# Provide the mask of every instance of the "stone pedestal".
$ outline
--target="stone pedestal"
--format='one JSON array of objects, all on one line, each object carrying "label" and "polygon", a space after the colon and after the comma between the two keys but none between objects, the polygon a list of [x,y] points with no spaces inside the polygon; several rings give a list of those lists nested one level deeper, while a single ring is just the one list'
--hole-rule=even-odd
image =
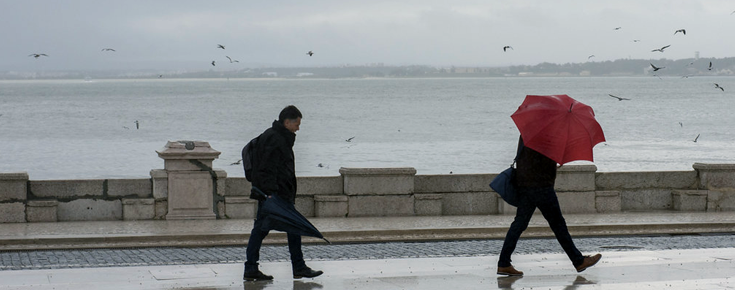
[{"label": "stone pedestal", "polygon": [[171,220],[192,219],[216,219],[217,194],[215,190],[215,182],[217,174],[212,167],[212,163],[221,153],[211,148],[209,143],[201,141],[179,141],[175,142],[169,141],[165,147],[156,153],[164,160],[164,169],[167,175],[168,212],[165,219]]},{"label": "stone pedestal", "polygon": [[695,163],[693,166],[697,173],[698,179],[698,189],[707,189],[707,211],[735,211],[735,164],[713,164]]}]

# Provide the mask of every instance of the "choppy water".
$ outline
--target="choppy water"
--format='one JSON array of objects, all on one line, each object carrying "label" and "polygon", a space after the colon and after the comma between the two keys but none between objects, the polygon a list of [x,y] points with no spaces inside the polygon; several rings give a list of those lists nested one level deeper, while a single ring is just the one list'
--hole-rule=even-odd
[{"label": "choppy water", "polygon": [[[684,78],[516,78],[273,80],[132,80],[0,81],[0,172],[28,171],[32,179],[147,178],[151,169],[163,168],[163,161],[155,153],[170,140],[205,140],[222,153],[214,165],[227,171],[229,176],[243,176],[241,167],[229,164],[238,160],[242,146],[269,126],[284,106],[291,104],[298,106],[304,115],[295,148],[298,176],[338,175],[339,167],[415,167],[419,174],[474,173],[499,172],[512,162],[518,133],[510,117],[527,94],[566,94],[593,107],[608,141],[595,147],[595,163],[601,171],[634,171],[689,170],[694,162],[717,163],[735,163],[735,93],[735,78],[696,77]],[[606,95],[612,94],[633,100],[618,101]],[[714,88],[714,82],[725,88],[724,92]],[[698,143],[692,142],[699,133]]]}]

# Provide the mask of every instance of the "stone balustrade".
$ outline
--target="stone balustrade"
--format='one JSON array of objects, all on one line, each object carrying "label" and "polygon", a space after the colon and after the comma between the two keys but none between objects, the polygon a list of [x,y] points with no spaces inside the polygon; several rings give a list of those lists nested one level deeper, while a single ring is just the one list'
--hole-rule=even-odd
[{"label": "stone balustrade", "polygon": [[[165,168],[151,170],[150,178],[140,179],[45,180],[30,180],[28,173],[0,173],[0,223],[111,220],[189,219],[212,218],[253,219],[257,211],[257,202],[249,198],[251,184],[243,177],[227,177],[225,171],[211,168],[211,162],[220,153],[210,148],[206,142],[190,142],[169,142],[159,154],[165,161]],[[297,209],[307,217],[431,216],[448,215],[493,215],[514,213],[514,209],[499,198],[488,185],[497,174],[469,174],[417,175],[415,168],[341,168],[338,176],[314,177],[298,177]],[[556,188],[563,213],[609,213],[629,211],[735,211],[735,164],[709,164],[695,163],[692,171],[626,172],[598,172],[595,165],[565,165],[558,170]]]}]

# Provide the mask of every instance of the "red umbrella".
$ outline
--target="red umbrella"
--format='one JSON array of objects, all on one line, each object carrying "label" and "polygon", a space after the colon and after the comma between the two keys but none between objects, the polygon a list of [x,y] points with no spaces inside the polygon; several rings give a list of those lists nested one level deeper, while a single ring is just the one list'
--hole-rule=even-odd
[{"label": "red umbrella", "polygon": [[592,108],[587,105],[577,101],[566,95],[554,95],[548,96],[528,95],[515,113],[511,115],[523,138],[524,145],[546,156],[560,164],[578,160],[584,160],[593,161],[593,147],[597,144],[605,141],[603,131],[596,119]]}]

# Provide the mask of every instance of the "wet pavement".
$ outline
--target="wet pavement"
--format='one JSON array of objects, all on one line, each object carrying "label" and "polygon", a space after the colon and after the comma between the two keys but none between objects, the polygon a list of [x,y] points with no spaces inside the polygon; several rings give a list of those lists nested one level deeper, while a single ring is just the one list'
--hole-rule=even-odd
[{"label": "wet pavement", "polygon": [[605,252],[601,262],[582,273],[577,273],[564,254],[536,254],[514,255],[514,265],[526,275],[522,277],[503,277],[495,274],[497,257],[491,256],[325,261],[312,261],[308,264],[313,268],[322,270],[326,273],[318,278],[293,280],[288,262],[271,262],[260,265],[262,271],[275,277],[271,282],[252,282],[242,281],[243,264],[223,264],[95,268],[7,271],[0,271],[0,289],[295,289],[379,289],[383,290],[402,289],[614,289],[731,289],[735,287],[735,248],[711,249]]}]

